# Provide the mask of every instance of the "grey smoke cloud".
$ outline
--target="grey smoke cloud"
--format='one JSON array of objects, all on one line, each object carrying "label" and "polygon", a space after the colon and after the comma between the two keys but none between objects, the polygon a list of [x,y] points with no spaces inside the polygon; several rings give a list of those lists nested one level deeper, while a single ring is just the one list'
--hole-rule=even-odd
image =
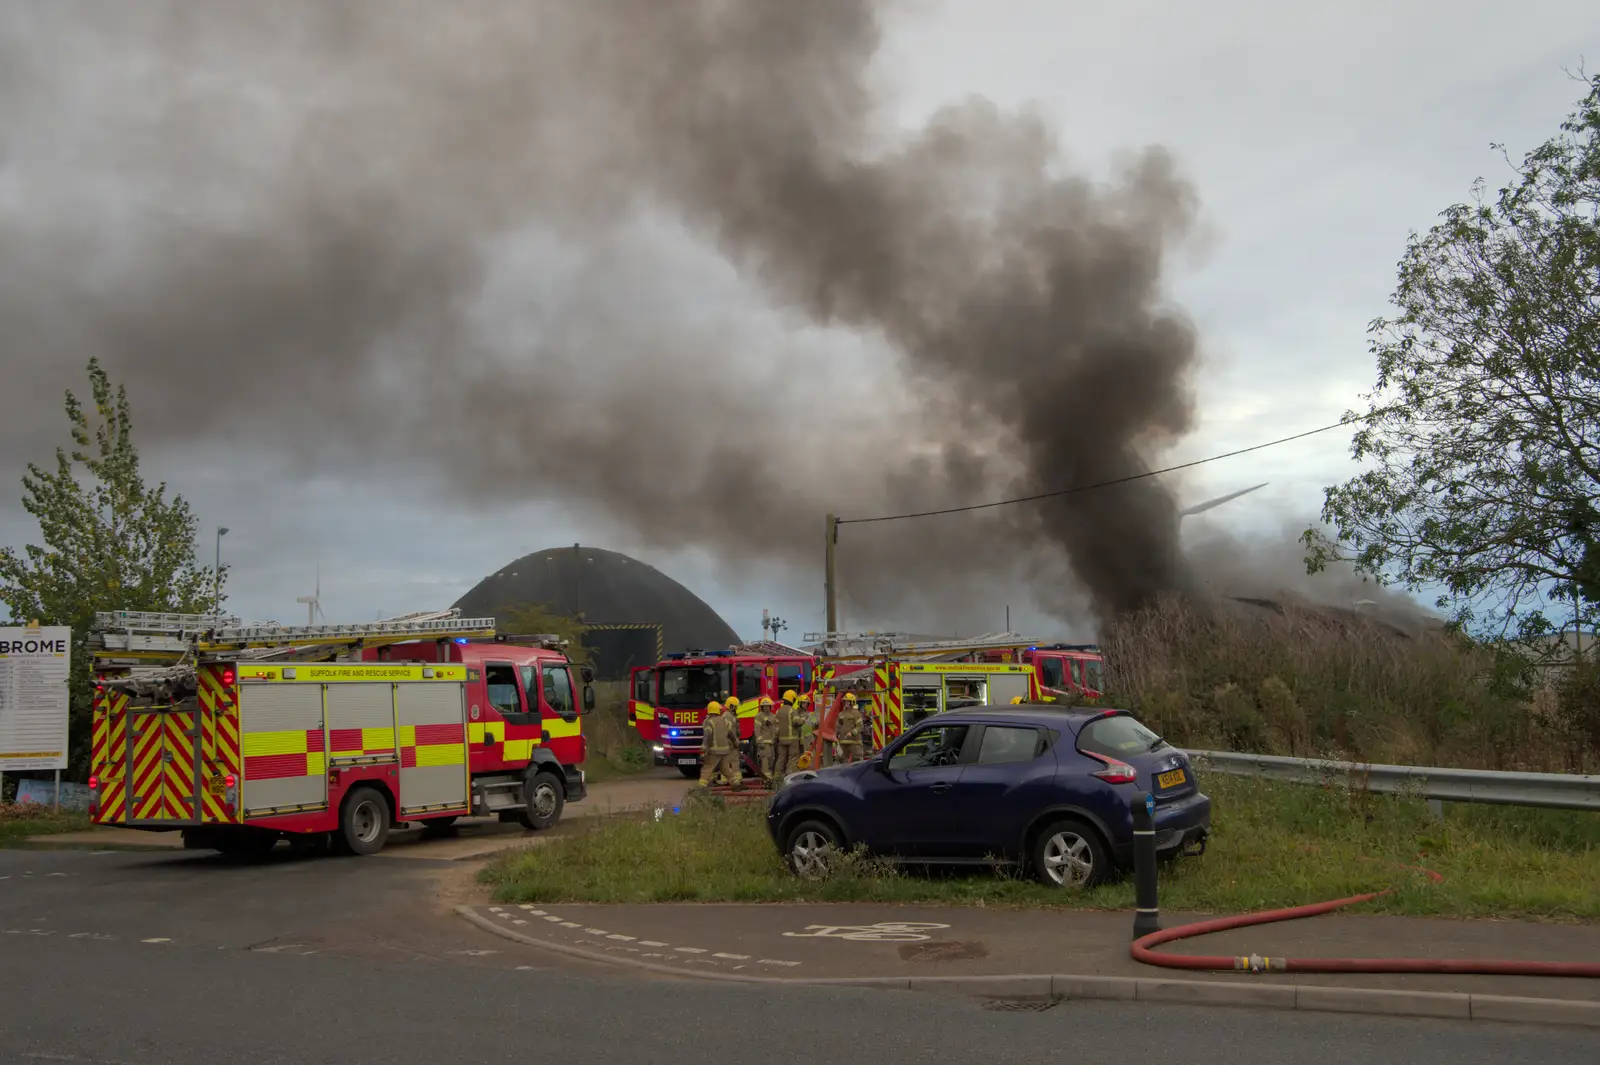
[{"label": "grey smoke cloud", "polygon": [[[734,564],[817,568],[823,512],[854,516],[955,505],[1135,474],[1192,427],[1196,332],[1162,292],[1162,262],[1189,231],[1198,203],[1171,159],[1158,148],[1131,154],[1104,185],[1074,173],[1045,123],[969,98],[909,132],[886,126],[874,66],[884,5],[861,0],[599,0],[588,2],[284,2],[249,6],[134,1],[8,5],[0,14],[0,352],[12,383],[0,399],[6,455],[40,456],[60,435],[54,397],[95,353],[131,385],[143,440],[277,453],[288,470],[418,473],[447,501],[561,498],[662,547],[699,543]],[[1170,487],[1151,479],[1115,489],[962,516],[847,528],[842,580],[858,611],[959,611],[1020,572],[1061,575],[1038,585],[1039,605],[1060,617],[1107,616],[1188,584]],[[638,247],[677,227],[738,270],[747,291],[801,330],[855,334],[879,357],[859,379],[789,335],[751,325],[674,278],[638,268]],[[539,266],[507,278],[504,265],[531,246]]]}]

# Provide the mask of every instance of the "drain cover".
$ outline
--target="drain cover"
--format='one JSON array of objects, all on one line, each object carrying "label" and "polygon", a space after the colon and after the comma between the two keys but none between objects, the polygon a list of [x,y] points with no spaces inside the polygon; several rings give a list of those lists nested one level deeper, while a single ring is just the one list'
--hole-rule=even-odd
[{"label": "drain cover", "polygon": [[1031,1000],[1006,999],[1002,1000],[991,1000],[983,1004],[982,1008],[990,1011],[1013,1012],[1040,1012],[1052,1008],[1058,1004],[1059,1000],[1055,999],[1041,1000],[1037,999]]}]

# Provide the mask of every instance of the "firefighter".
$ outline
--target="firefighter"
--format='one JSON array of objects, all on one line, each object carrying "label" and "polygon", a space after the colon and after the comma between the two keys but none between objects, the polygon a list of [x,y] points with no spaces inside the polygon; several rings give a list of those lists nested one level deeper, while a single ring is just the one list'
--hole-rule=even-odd
[{"label": "firefighter", "polygon": [[862,757],[861,731],[863,719],[854,695],[847,693],[844,704],[836,722],[837,748],[845,764],[851,764]]},{"label": "firefighter", "polygon": [[[807,693],[799,697],[800,715],[801,751],[809,756],[815,742],[815,734],[819,724],[819,717],[814,705],[813,695]],[[816,768],[816,757],[808,757],[806,768]]]},{"label": "firefighter", "polygon": [[726,712],[722,704],[714,700],[708,704],[702,739],[702,767],[699,787],[708,787],[715,781],[722,781],[738,787],[742,779],[737,760],[737,719]]},{"label": "firefighter", "polygon": [[778,733],[778,722],[773,706],[773,701],[768,697],[764,696],[759,699],[759,707],[754,719],[753,739],[755,747],[757,766],[763,778],[769,783],[774,782],[775,758],[775,750]]},{"label": "firefighter", "polygon": [[744,758],[743,738],[741,732],[740,713],[741,703],[737,697],[730,697],[724,702],[725,716],[729,719],[733,754],[733,762],[742,776],[746,768]]},{"label": "firefighter", "polygon": [[796,770],[800,749],[801,712],[797,704],[797,696],[794,690],[785,690],[774,715],[776,732],[775,779],[781,779]]}]

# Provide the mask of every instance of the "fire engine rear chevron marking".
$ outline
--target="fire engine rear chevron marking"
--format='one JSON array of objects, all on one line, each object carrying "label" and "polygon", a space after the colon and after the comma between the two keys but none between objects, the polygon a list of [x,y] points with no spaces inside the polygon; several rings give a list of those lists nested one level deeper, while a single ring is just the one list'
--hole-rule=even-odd
[{"label": "fire engine rear chevron marking", "polygon": [[127,812],[125,806],[128,759],[127,714],[128,694],[116,691],[103,691],[97,694],[94,723],[97,746],[93,771],[101,788],[98,803],[98,816],[101,823],[120,823],[126,820]]},{"label": "fire engine rear chevron marking", "polygon": [[164,715],[165,743],[163,762],[162,808],[166,817],[177,820],[198,820],[194,806],[196,755],[193,738],[196,714],[191,711],[174,711]]},{"label": "fire engine rear chevron marking", "polygon": [[132,795],[133,811],[132,820],[157,820],[166,818],[163,801],[163,763],[165,730],[159,714],[151,712],[133,714]]}]

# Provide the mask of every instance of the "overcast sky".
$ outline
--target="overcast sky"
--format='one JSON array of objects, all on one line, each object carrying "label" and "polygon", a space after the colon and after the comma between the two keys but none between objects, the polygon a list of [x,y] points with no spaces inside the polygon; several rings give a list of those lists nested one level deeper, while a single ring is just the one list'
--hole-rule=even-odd
[{"label": "overcast sky", "polygon": [[[1173,464],[1337,421],[1374,379],[1365,326],[1383,312],[1408,230],[1425,228],[1480,175],[1496,186],[1507,177],[1493,140],[1518,156],[1549,136],[1583,90],[1562,71],[1600,56],[1600,13],[1584,0],[1527,0],[1519,5],[1395,0],[1310,7],[1226,0],[1209,4],[914,0],[898,5],[877,72],[900,121],[915,127],[939,106],[979,94],[1005,107],[1036,106],[1058,132],[1073,166],[1099,171],[1128,149],[1164,144],[1196,187],[1202,208],[1200,237],[1170,263],[1169,291],[1199,325],[1199,427],[1166,457]],[[793,637],[822,623],[820,513],[815,575],[723,569],[708,552],[666,549],[588,509],[545,504],[508,490],[500,505],[439,502],[427,482],[316,460],[316,426],[284,425],[285,451],[312,458],[290,473],[270,450],[146,446],[147,477],[167,480],[191,500],[202,522],[201,555],[210,561],[216,526],[225,525],[232,611],[251,617],[299,620],[319,567],[324,611],[336,621],[446,605],[486,574],[525,552],[578,542],[625,551],[660,567],[708,600],[743,636],[757,636],[763,606],[788,619]],[[1214,525],[1276,534],[1315,518],[1323,487],[1351,475],[1347,433],[1333,432],[1197,470],[1182,483],[1187,502],[1266,480],[1271,486],[1216,511]],[[687,247],[636,249],[636,270],[685,273],[685,292],[707,292],[707,315],[718,315],[717,291],[739,292],[713,254]],[[64,354],[48,371],[29,378],[35,408],[56,408],[61,387],[81,388],[81,358]],[[537,276],[537,248],[508,252],[488,284],[513,293]],[[0,155],[0,222],[27,216],[31,203],[5,176],[29,160]],[[0,501],[0,543],[27,543],[36,529],[11,499]],[[26,454],[14,435],[0,458],[0,475],[15,484],[27,460],[46,460],[49,448]],[[802,341],[827,345],[836,370],[858,354],[847,336]],[[827,385],[859,405],[872,397],[841,373]],[[782,316],[757,317],[749,328],[775,335],[796,327]],[[162,381],[129,380],[135,410],[160,389]],[[714,504],[732,520],[759,520],[731,497]],[[1044,624],[1018,591],[1014,624]],[[971,618],[970,631],[999,628],[999,616]],[[744,416],[751,432],[765,431],[759,404]],[[0,0],[0,15],[15,20],[23,0]],[[916,630],[919,618],[871,619]],[[807,461],[805,438],[795,435],[796,462]],[[284,381],[286,389],[315,388],[315,382]]]}]

